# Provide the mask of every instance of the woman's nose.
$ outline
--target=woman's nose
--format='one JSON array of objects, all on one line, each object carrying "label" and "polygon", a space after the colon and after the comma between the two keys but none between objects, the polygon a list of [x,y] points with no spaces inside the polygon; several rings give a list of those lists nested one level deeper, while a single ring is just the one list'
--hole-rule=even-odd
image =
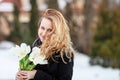
[{"label": "woman's nose", "polygon": [[46,36],[47,31],[46,33],[46,31],[43,31],[42,35],[45,36]]}]

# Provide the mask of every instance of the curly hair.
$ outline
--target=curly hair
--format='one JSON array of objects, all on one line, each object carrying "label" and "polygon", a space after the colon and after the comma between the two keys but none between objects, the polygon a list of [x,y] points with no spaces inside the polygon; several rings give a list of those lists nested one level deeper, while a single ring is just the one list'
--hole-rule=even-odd
[{"label": "curly hair", "polygon": [[[45,10],[45,11],[42,18],[44,18],[49,19],[52,23],[53,29],[51,33],[52,35],[45,40],[45,41],[41,46],[41,53],[43,53],[43,55],[46,55],[47,60],[48,59],[54,54],[57,52],[61,53],[60,54],[61,59],[62,57],[63,62],[65,62],[63,57],[65,54],[67,58],[71,59],[72,55],[73,57],[74,50],[72,46],[72,42],[71,41],[69,32],[69,28],[64,17],[63,16],[59,11],[52,9],[49,9]],[[39,26],[41,22],[40,20],[39,24]]]}]

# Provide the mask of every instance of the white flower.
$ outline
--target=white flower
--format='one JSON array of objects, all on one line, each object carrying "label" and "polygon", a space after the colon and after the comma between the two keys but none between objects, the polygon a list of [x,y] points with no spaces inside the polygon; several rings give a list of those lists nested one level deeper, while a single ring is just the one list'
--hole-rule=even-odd
[{"label": "white flower", "polygon": [[47,60],[44,60],[46,59],[42,56],[39,56],[35,58],[33,62],[35,65],[38,64],[48,64]]},{"label": "white flower", "polygon": [[17,46],[12,48],[12,52],[18,56],[19,58],[20,59],[21,59],[27,55],[29,52],[30,54],[30,46],[26,45],[28,44],[23,43],[22,42],[20,46],[16,45]]},{"label": "white flower", "polygon": [[[19,61],[19,66],[21,70],[31,70],[36,66],[34,65],[41,64],[47,64],[48,63],[46,59],[45,61],[45,56],[43,56],[40,52],[40,48],[36,47],[32,48],[32,53],[31,50],[30,46],[24,43],[20,43],[22,44],[19,46],[17,45],[11,49],[13,53],[17,55],[18,56],[20,60]],[[30,53],[30,55],[26,55],[29,54]],[[31,63],[32,61],[32,65]]]},{"label": "white flower", "polygon": [[40,48],[36,47],[35,46],[32,50],[31,54],[30,55],[29,60],[33,62],[35,65],[38,64],[47,64],[47,60],[45,60],[45,56],[41,55],[40,50]]},{"label": "white flower", "polygon": [[32,50],[31,55],[30,53],[29,59],[30,61],[34,61],[35,57],[39,56],[40,52],[40,48],[36,47],[35,46]]}]

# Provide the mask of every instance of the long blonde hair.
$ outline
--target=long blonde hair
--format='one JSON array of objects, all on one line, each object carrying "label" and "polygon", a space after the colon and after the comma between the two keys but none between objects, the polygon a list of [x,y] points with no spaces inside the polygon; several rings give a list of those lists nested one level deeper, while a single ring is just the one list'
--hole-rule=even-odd
[{"label": "long blonde hair", "polygon": [[[57,52],[59,52],[61,57],[63,61],[64,62],[65,62],[63,56],[64,55],[66,55],[67,58],[71,59],[72,55],[73,57],[74,50],[72,46],[72,43],[70,37],[68,24],[67,26],[66,21],[62,14],[58,11],[53,9],[48,9],[46,10],[45,11],[43,17],[44,18],[45,18],[49,19],[52,23],[53,29],[51,33],[52,35],[48,38],[46,40],[41,46],[41,53],[43,53],[46,57],[48,59],[54,54]],[[40,23],[39,24],[40,26]]]}]

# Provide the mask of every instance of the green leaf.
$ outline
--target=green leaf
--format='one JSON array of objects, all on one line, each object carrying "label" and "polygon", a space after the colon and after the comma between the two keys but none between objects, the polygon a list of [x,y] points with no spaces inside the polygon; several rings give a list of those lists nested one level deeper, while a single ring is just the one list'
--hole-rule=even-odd
[{"label": "green leaf", "polygon": [[30,63],[32,64],[27,65],[25,69],[26,70],[32,70],[35,66],[33,62]]},{"label": "green leaf", "polygon": [[28,53],[26,56],[22,58],[19,62],[20,69],[23,70],[24,70],[27,62],[27,60],[29,57]]},{"label": "green leaf", "polygon": [[23,70],[31,70],[35,67],[34,63],[29,60],[29,55],[26,55],[26,56],[22,58],[19,62],[20,69]]}]

